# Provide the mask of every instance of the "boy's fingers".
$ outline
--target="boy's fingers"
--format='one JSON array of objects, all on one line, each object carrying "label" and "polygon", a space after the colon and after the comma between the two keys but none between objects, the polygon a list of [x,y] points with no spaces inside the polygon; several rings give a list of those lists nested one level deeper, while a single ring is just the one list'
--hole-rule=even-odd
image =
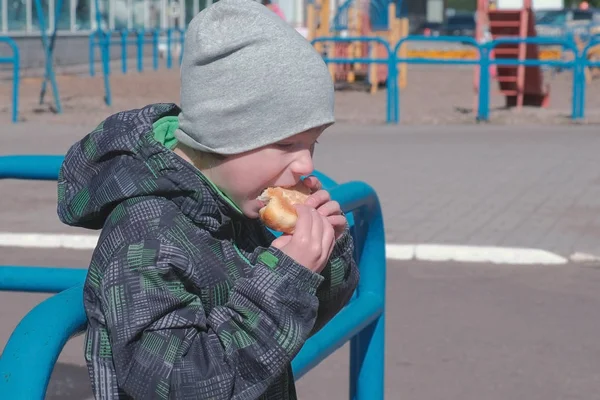
[{"label": "boy's fingers", "polygon": [[321,215],[326,216],[341,215],[342,211],[340,205],[337,201],[329,201],[317,208]]},{"label": "boy's fingers", "polygon": [[305,204],[310,207],[317,208],[328,202],[330,202],[331,198],[330,193],[324,190],[318,190],[318,191],[312,194],[307,200]]},{"label": "boy's fingers", "polygon": [[303,181],[305,185],[306,186],[313,191],[317,191],[322,189],[322,185],[318,178],[312,175],[307,177],[303,180]]},{"label": "boy's fingers", "polygon": [[312,229],[313,220],[311,214],[311,208],[307,207],[303,205],[297,205],[295,206],[298,217],[294,231],[294,237],[306,238],[310,238],[311,233]]},{"label": "boy's fingers", "polygon": [[331,225],[335,228],[339,227],[343,227],[347,224],[347,220],[345,216],[339,215],[331,215],[327,217],[327,219]]}]

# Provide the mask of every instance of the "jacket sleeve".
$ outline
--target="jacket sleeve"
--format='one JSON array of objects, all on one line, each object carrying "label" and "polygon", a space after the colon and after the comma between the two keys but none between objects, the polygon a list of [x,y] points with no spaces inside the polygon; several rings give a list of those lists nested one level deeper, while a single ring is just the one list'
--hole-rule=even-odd
[{"label": "jacket sleeve", "polygon": [[352,296],[357,286],[359,278],[359,272],[353,255],[354,251],[353,239],[347,227],[345,233],[338,239],[328,263],[321,273],[324,278],[323,282],[319,287],[317,291],[317,296],[319,300],[319,309],[317,319],[313,331],[311,335],[317,332],[339,312],[348,302]]},{"label": "jacket sleeve", "polygon": [[[203,281],[215,279],[214,274],[207,274],[205,269],[192,265],[189,255],[178,247],[157,238],[123,246],[103,275],[100,290],[101,303],[108,330],[119,388],[134,399],[164,398],[175,399],[254,399],[260,396],[286,368],[305,342],[314,326],[319,305],[316,292],[323,278],[298,264],[277,249],[270,247],[257,259],[252,277],[238,279],[229,290],[228,302],[222,306],[217,306],[207,313],[189,278],[194,274]],[[217,258],[206,243],[203,262],[226,264]]]}]

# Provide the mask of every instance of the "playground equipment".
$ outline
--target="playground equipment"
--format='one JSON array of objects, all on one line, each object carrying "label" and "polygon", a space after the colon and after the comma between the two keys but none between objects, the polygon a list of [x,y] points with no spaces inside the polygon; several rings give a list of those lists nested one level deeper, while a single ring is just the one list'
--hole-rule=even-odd
[{"label": "playground equipment", "polygon": [[18,47],[15,41],[8,37],[0,37],[0,43],[5,43],[11,48],[12,52],[12,57],[0,57],[0,64],[12,64],[13,69],[12,90],[12,122],[14,123],[18,121],[19,88],[20,70],[20,56]]},{"label": "playground equipment", "polygon": [[[386,41],[392,48],[403,37],[408,36],[408,19],[403,16],[402,0],[346,0],[338,9],[332,20],[329,0],[314,0],[307,5],[307,27],[309,40],[325,37],[378,37]],[[372,93],[376,92],[379,85],[387,83],[389,70],[385,64],[366,64],[358,62],[357,63],[329,64],[330,72],[335,82],[343,82],[350,84],[357,82],[367,82]],[[381,44],[374,42],[336,42],[328,46],[319,41],[315,43],[316,50],[329,58],[384,58],[388,56],[387,51]],[[398,81],[401,87],[406,87],[407,71],[406,64],[400,64]],[[399,54],[406,58],[407,47],[403,46]],[[334,26],[329,27],[332,21]]]},{"label": "playground equipment", "polygon": [[[371,187],[361,181],[338,184],[322,173],[316,172],[324,186],[339,203],[346,214],[355,243],[355,255],[361,276],[357,289],[349,303],[322,329],[307,341],[292,363],[295,378],[299,379],[307,372],[350,340],[350,398],[357,400],[380,400],[384,399],[385,331],[386,262],[385,253],[385,235],[380,205],[377,195]],[[34,307],[20,322],[13,332],[0,357],[0,399],[44,399],[50,377],[59,354],[68,340],[85,329],[86,317],[83,307],[82,286],[87,274],[87,269],[0,266],[0,290],[21,291],[44,293],[58,293]],[[64,157],[31,155],[27,156],[0,156],[0,179],[56,180]]]},{"label": "playground equipment", "polygon": [[[525,105],[541,107],[547,107],[549,102],[549,87],[544,88],[542,72],[540,66],[526,66],[523,60],[539,60],[539,45],[521,40],[512,42],[504,42],[499,44],[492,49],[490,57],[500,60],[519,60],[518,65],[498,65],[492,69],[491,74],[498,83],[500,92],[506,97],[506,107],[521,107]],[[480,43],[489,39],[506,38],[516,38],[523,39],[536,36],[534,13],[532,9],[532,0],[523,0],[523,6],[519,9],[498,9],[494,7],[489,7],[489,0],[478,0],[476,38]],[[478,88],[479,75],[480,71],[477,66],[475,73],[475,87]]]}]

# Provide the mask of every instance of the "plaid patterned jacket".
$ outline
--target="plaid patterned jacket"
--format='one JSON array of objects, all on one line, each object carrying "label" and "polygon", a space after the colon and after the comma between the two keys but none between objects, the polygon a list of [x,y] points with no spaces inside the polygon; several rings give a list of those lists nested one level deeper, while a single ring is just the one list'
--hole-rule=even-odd
[{"label": "plaid patterned jacket", "polygon": [[84,289],[84,303],[89,322],[85,342],[85,354],[94,395],[98,399],[295,399],[296,395],[290,363],[305,341],[335,315],[349,300],[357,284],[358,272],[352,257],[353,243],[348,232],[337,243],[329,263],[321,274],[313,273],[270,245],[274,237],[259,221],[246,219],[232,207],[198,171],[154,139],[151,125],[163,116],[176,115],[181,111],[173,104],[155,104],[142,108],[113,115],[69,150],[61,170],[58,185],[58,216],[67,225],[103,230],[93,255]]}]

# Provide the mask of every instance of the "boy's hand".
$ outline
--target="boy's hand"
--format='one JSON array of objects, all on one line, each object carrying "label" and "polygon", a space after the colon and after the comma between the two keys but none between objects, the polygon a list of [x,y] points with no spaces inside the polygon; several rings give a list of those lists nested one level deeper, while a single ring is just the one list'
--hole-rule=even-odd
[{"label": "boy's hand", "polygon": [[343,215],[339,202],[331,200],[331,197],[328,191],[322,189],[322,184],[315,176],[309,176],[302,182],[313,192],[304,205],[317,209],[317,211],[327,219],[334,229],[336,240],[340,238],[345,231],[347,224],[347,218]]},{"label": "boy's hand", "polygon": [[313,208],[302,205],[297,205],[296,208],[298,218],[293,235],[283,235],[273,241],[272,246],[279,249],[284,253],[293,259],[299,264],[316,273],[321,272],[326,265],[333,250],[335,243],[335,234],[333,228],[326,218]]}]

